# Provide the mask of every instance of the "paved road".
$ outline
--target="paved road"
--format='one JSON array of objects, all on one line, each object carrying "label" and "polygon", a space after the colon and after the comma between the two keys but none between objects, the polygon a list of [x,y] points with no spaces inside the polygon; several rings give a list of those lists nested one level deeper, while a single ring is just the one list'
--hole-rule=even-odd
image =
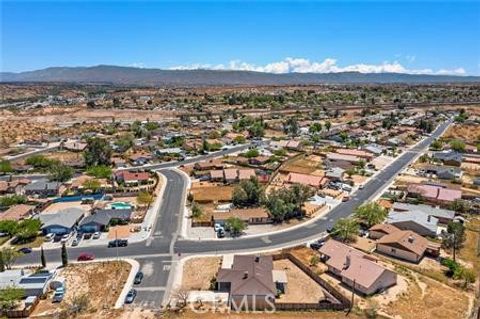
[{"label": "paved road", "polygon": [[[356,207],[367,201],[392,180],[406,166],[414,160],[417,155],[425,150],[435,138],[439,137],[450,123],[444,123],[438,127],[434,133],[409,151],[403,154],[355,194],[350,201],[340,204],[324,217],[314,222],[299,228],[261,237],[239,238],[231,240],[209,240],[204,241],[177,239],[177,235],[181,222],[181,216],[183,212],[183,201],[187,182],[184,175],[175,171],[166,169],[159,170],[168,180],[152,236],[144,242],[132,244],[127,247],[118,249],[118,255],[139,260],[142,268],[154,265],[152,272],[142,285],[138,301],[151,305],[153,303],[158,306],[167,286],[172,258],[178,254],[204,254],[262,250],[301,243],[323,232],[337,220],[351,215]],[[69,258],[74,261],[82,251],[90,252],[101,258],[115,258],[117,254],[117,249],[102,247],[79,248],[69,248]],[[40,257],[38,252],[33,252],[20,258],[17,263],[23,264],[32,263],[40,263]],[[60,262],[60,250],[45,250],[47,262]]]}]

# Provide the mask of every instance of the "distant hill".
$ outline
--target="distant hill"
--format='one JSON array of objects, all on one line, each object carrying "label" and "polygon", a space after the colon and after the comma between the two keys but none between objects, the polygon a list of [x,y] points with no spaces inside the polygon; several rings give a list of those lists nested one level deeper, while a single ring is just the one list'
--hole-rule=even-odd
[{"label": "distant hill", "polygon": [[111,84],[141,86],[188,86],[235,85],[297,85],[320,84],[383,83],[409,83],[413,84],[442,83],[480,83],[480,76],[472,76],[426,75],[391,73],[364,73],[352,72],[330,73],[296,73],[278,74],[244,71],[198,70],[167,70],[100,65],[91,67],[54,67],[38,70],[18,73],[0,72],[0,82],[62,82]]}]

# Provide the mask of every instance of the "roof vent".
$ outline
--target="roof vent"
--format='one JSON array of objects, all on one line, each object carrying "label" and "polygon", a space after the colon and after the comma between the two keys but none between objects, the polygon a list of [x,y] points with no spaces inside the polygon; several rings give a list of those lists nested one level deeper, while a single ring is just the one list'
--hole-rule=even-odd
[{"label": "roof vent", "polygon": [[258,263],[259,263],[260,259],[260,257],[259,256],[255,256],[255,262]]},{"label": "roof vent", "polygon": [[245,271],[244,274],[243,279],[247,279],[248,277],[248,271]]},{"label": "roof vent", "polygon": [[414,241],[414,237],[410,235],[408,238],[409,243],[413,243]]}]

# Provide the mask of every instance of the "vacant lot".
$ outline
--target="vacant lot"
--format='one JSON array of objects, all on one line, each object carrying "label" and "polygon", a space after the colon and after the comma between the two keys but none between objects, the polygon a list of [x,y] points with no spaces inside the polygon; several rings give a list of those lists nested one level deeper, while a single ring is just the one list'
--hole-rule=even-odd
[{"label": "vacant lot", "polygon": [[474,142],[480,139],[480,125],[458,124],[454,125],[450,126],[443,136],[446,139],[459,139],[463,140],[468,143],[470,142]]},{"label": "vacant lot", "polygon": [[183,288],[189,290],[209,290],[210,288],[211,279],[215,277],[221,265],[221,257],[204,257],[202,258],[196,258],[188,260],[185,262],[183,270],[182,285]]},{"label": "vacant lot", "polygon": [[294,312],[284,311],[273,313],[237,313],[212,313],[198,314],[191,311],[187,311],[187,312],[173,316],[167,318],[192,319],[216,319],[220,318],[229,319],[306,319],[304,318],[313,319],[346,319],[344,318],[356,319],[365,318],[364,315],[360,316],[353,313],[349,314],[347,318],[344,312]]},{"label": "vacant lot", "polygon": [[397,300],[389,303],[382,308],[382,312],[403,319],[428,319],[432,318],[439,319],[459,319],[466,318],[466,314],[468,310],[469,301],[464,292],[454,289],[428,278],[421,276],[411,276],[409,282],[409,287],[406,293],[401,294]]},{"label": "vacant lot", "polygon": [[327,271],[326,265],[320,262],[319,263],[320,254],[316,251],[312,249],[305,247],[300,247],[289,251],[290,253],[298,259],[304,264],[310,267],[315,273],[319,275]]},{"label": "vacant lot", "polygon": [[468,263],[473,266],[477,273],[480,272],[480,218],[471,218],[467,224],[466,239],[462,248],[459,253],[460,259]]},{"label": "vacant lot", "polygon": [[315,172],[316,174],[323,175],[323,171],[319,171],[322,167],[322,162],[321,157],[313,155],[308,156],[304,157],[301,156],[287,162],[281,169],[281,171],[286,172],[291,172],[307,174],[311,174]]},{"label": "vacant lot", "polygon": [[190,192],[193,196],[194,201],[199,202],[222,202],[231,201],[234,188],[233,186],[214,186],[196,185],[191,188]]},{"label": "vacant lot", "polygon": [[89,308],[88,312],[94,312],[105,308],[109,309],[113,307],[118,298],[120,293],[123,288],[131,268],[130,263],[119,261],[121,262],[98,262],[69,265],[60,271],[59,276],[64,277],[66,281],[66,295],[64,301],[59,304],[51,302],[51,295],[46,299],[41,301],[33,313],[34,316],[53,316],[53,314],[70,304],[77,298],[84,295],[88,295]]},{"label": "vacant lot", "polygon": [[280,296],[277,302],[294,303],[296,302],[301,303],[316,303],[324,298],[324,293],[322,287],[319,285],[305,273],[288,259],[284,259],[280,260],[274,261],[274,270],[283,270],[286,272],[288,281],[286,293]]}]

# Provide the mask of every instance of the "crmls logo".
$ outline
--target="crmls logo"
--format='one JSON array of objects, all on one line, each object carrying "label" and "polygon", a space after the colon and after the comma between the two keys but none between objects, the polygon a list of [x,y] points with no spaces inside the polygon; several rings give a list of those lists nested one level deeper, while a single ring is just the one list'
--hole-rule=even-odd
[{"label": "crmls logo", "polygon": [[212,309],[199,309],[195,307],[194,303],[189,304],[191,310],[196,313],[200,314],[209,312],[210,311],[217,313],[261,313],[273,313],[276,311],[274,299],[272,296],[267,296],[263,295],[259,296],[253,295],[247,295],[240,297],[240,296],[231,298],[229,302],[229,307],[223,307],[224,305],[221,301],[216,299],[213,303]]}]

